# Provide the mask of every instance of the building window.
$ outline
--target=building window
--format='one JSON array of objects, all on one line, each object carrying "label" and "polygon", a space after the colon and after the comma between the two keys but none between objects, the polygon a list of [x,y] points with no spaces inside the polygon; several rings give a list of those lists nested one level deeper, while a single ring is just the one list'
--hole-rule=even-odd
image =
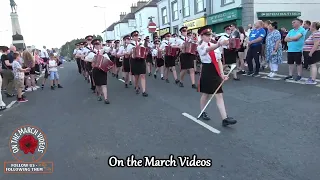
[{"label": "building window", "polygon": [[179,19],[178,6],[178,5],[177,1],[175,1],[171,3],[172,5],[172,20],[174,21]]},{"label": "building window", "polygon": [[234,3],[236,1],[232,0],[222,0],[221,5],[222,6],[223,6]]},{"label": "building window", "polygon": [[195,0],[195,13],[203,12],[204,10],[204,0]]},{"label": "building window", "polygon": [[141,28],[142,26],[142,17],[140,13],[139,15],[139,22]]},{"label": "building window", "polygon": [[179,31],[178,26],[174,26],[176,27],[173,27],[173,34],[179,34]]},{"label": "building window", "polygon": [[182,1],[183,5],[183,17],[187,17],[190,16],[190,9],[189,0],[184,0]]},{"label": "building window", "polygon": [[164,8],[162,8],[161,12],[162,10],[162,24],[165,25],[163,24],[168,24],[167,10],[165,6]]}]

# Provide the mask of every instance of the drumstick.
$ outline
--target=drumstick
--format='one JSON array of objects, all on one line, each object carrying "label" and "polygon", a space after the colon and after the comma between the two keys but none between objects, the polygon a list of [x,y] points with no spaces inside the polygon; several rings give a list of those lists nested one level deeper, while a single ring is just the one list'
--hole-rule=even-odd
[{"label": "drumstick", "polygon": [[[210,98],[206,105],[205,106],[201,111],[199,115],[198,114],[197,119],[199,119],[202,114],[210,103],[213,98],[219,89],[223,84],[225,81],[224,79],[217,88],[213,94]],[[230,71],[228,72],[227,76],[229,76],[232,71],[237,67],[235,66],[237,65],[233,64],[232,63]]]}]

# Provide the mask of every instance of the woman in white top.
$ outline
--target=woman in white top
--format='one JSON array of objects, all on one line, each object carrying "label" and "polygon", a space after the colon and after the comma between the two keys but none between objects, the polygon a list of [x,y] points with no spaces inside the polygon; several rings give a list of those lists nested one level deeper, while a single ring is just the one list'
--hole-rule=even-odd
[{"label": "woman in white top", "polygon": [[[219,41],[217,44],[209,43],[212,38],[212,31],[208,25],[199,29],[197,33],[201,35],[202,42],[201,40],[197,49],[202,63],[202,67],[199,85],[199,89],[198,90],[202,93],[200,101],[200,107],[202,111],[209,100],[211,95],[215,93],[217,107],[218,107],[222,120],[222,125],[225,126],[237,123],[237,121],[232,118],[227,116],[222,93],[223,93],[222,86],[220,86],[223,80],[227,80],[228,76],[224,75],[223,67],[221,59],[217,59],[214,50],[220,47],[220,46],[227,45],[229,41]],[[210,120],[206,112],[203,112],[200,117],[203,120]]]}]

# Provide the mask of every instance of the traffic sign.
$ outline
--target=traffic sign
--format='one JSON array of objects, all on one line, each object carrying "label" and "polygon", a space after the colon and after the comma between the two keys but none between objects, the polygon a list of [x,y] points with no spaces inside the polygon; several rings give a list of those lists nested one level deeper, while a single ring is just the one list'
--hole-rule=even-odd
[{"label": "traffic sign", "polygon": [[148,25],[148,29],[150,33],[154,33],[156,31],[157,27],[155,23],[151,21],[150,21]]}]

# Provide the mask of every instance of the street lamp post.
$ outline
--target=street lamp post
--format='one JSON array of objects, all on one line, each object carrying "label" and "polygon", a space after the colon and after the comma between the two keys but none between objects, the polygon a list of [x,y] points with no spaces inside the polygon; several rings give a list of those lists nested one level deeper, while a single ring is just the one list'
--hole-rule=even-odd
[{"label": "street lamp post", "polygon": [[[104,14],[104,23],[105,27],[104,30],[106,30],[107,26],[106,28],[107,24],[106,26],[106,7],[96,6],[93,7],[96,8],[100,8],[105,10],[103,10]],[[106,35],[107,37],[106,33],[105,31],[104,35],[105,33],[104,37],[106,42],[107,39],[105,38],[107,38]]]}]

